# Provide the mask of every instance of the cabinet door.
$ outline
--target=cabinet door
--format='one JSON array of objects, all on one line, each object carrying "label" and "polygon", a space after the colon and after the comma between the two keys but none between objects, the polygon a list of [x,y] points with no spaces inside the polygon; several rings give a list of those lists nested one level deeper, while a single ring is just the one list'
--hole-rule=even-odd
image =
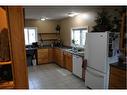
[{"label": "cabinet door", "polygon": [[60,50],[57,48],[55,48],[54,51],[54,59],[55,63],[59,65],[60,63]]},{"label": "cabinet door", "polygon": [[61,65],[61,49],[57,49],[56,53],[57,55],[57,63],[60,67]]},{"label": "cabinet door", "polygon": [[57,48],[54,48],[54,62],[57,63],[58,57]]},{"label": "cabinet door", "polygon": [[123,70],[116,67],[111,66],[110,71],[110,75],[109,84],[109,88],[112,89],[123,89],[127,88],[126,85],[126,72],[127,74],[126,70]]},{"label": "cabinet door", "polygon": [[62,49],[58,48],[56,48],[55,51],[55,61],[59,66],[63,67],[63,53]]},{"label": "cabinet door", "polygon": [[70,54],[68,54],[67,59],[68,59],[67,62],[68,66],[68,70],[72,72],[72,55]]},{"label": "cabinet door", "polygon": [[53,57],[54,59],[53,55],[54,57],[54,52],[52,48],[49,48],[48,51],[48,61],[50,62],[54,62]]},{"label": "cabinet door", "polygon": [[38,64],[41,64],[48,63],[48,49],[38,49]]},{"label": "cabinet door", "polygon": [[60,66],[63,67],[64,67],[63,56],[63,51],[64,50],[60,49],[60,59],[59,63],[60,61]]},{"label": "cabinet door", "polygon": [[14,79],[14,88],[18,88],[23,89],[28,88],[28,75],[27,71],[26,56],[24,36],[24,17],[23,8],[21,7],[15,7],[17,6],[13,7],[11,6],[7,8],[7,11],[9,26],[10,39],[11,45],[11,49],[12,57],[13,67],[14,77],[13,75]]},{"label": "cabinet door", "polygon": [[65,68],[70,71],[72,71],[72,55],[70,53],[64,52],[64,60]]}]

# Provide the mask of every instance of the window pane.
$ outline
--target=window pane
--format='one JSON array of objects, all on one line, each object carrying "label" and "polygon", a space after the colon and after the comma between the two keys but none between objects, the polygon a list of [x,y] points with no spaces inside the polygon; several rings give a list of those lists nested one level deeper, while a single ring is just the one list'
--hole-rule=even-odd
[{"label": "window pane", "polygon": [[72,36],[74,36],[75,44],[80,45],[80,30],[74,30],[74,33],[73,31],[74,35]]},{"label": "window pane", "polygon": [[25,45],[28,45],[28,33],[27,29],[24,29],[25,41]]},{"label": "window pane", "polygon": [[29,29],[29,44],[33,44],[31,43],[36,42],[36,30],[34,29]]},{"label": "window pane", "polygon": [[81,45],[84,46],[85,44],[86,36],[87,30],[82,30],[81,33],[81,40],[82,38]]},{"label": "window pane", "polygon": [[85,45],[86,35],[86,33],[89,31],[86,29],[80,28],[82,29],[74,29],[72,33],[72,41],[74,39],[75,40],[75,44],[77,44],[77,45],[82,47],[83,46]]}]

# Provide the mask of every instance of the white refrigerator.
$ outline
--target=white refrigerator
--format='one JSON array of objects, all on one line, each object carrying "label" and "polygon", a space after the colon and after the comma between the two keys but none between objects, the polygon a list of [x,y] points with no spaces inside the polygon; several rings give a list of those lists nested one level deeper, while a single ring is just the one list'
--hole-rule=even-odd
[{"label": "white refrigerator", "polygon": [[107,57],[108,59],[108,32],[97,32],[95,33],[87,33],[86,36],[85,53],[84,52],[85,56],[84,54],[85,59],[87,59],[87,67],[85,77],[85,85],[90,88],[95,89],[107,89],[108,87],[108,76],[109,68],[107,60],[108,61]]}]

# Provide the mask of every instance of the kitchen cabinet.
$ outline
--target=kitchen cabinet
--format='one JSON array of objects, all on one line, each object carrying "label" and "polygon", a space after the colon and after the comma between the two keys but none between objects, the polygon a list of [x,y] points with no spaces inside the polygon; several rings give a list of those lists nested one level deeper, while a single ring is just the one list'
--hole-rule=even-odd
[{"label": "kitchen cabinet", "polygon": [[[5,76],[10,76],[10,74],[9,73],[12,72],[12,79],[9,79],[7,78],[8,81],[3,81],[1,80],[0,84],[0,88],[3,89],[9,88],[22,89],[27,89],[28,87],[28,74],[27,70],[26,57],[24,35],[24,16],[23,9],[22,7],[18,7],[14,6],[16,7],[0,7],[0,33],[4,28],[4,34],[6,33],[8,34],[8,38],[6,37],[2,38],[3,41],[9,39],[9,45],[5,42],[6,43],[2,46],[7,45],[8,45],[8,47],[6,47],[5,54],[9,54],[6,52],[8,49],[9,46],[10,52],[10,57],[8,57],[8,55],[2,57],[2,58],[5,57],[8,59],[5,61],[1,61],[0,64],[0,73],[3,68],[7,68],[3,70],[7,73],[5,74],[9,74]],[[0,52],[0,55],[4,55]],[[7,65],[10,67],[5,67]],[[1,77],[2,80],[3,73]],[[5,77],[4,78],[5,80]]]},{"label": "kitchen cabinet", "polygon": [[54,62],[54,49],[53,48],[49,48],[48,51],[48,61],[49,63]]},{"label": "kitchen cabinet", "polygon": [[38,60],[38,64],[44,64],[49,62],[48,52],[48,48],[41,48],[43,49],[38,49],[37,52]]},{"label": "kitchen cabinet", "polygon": [[42,64],[54,62],[60,66],[63,67],[63,53],[62,49],[58,48],[41,48],[43,49],[39,49],[37,50],[38,64]]},{"label": "kitchen cabinet", "polygon": [[60,66],[63,67],[64,67],[63,56],[63,51],[64,50],[60,49],[60,59],[59,63],[60,61]]},{"label": "kitchen cabinet", "polygon": [[54,52],[53,50],[54,54],[54,62],[57,63],[58,61],[58,52],[57,48],[54,48]]},{"label": "kitchen cabinet", "polygon": [[64,67],[68,70],[72,72],[72,65],[73,67],[72,62],[72,54],[68,52],[64,51],[63,55],[64,59]]},{"label": "kitchen cabinet", "polygon": [[54,51],[54,59],[55,63],[62,67],[63,67],[63,50],[59,48],[55,48]]},{"label": "kitchen cabinet", "polygon": [[126,77],[127,73],[126,68],[124,68],[117,65],[119,64],[115,63],[113,64],[111,64],[110,67],[110,71],[109,84],[109,89],[126,89],[127,88],[126,85],[127,85],[126,81]]},{"label": "kitchen cabinet", "polygon": [[59,41],[60,37],[60,33],[56,32],[53,32],[49,33],[38,33],[41,40],[47,43],[51,42],[51,43],[55,41],[55,42]]}]

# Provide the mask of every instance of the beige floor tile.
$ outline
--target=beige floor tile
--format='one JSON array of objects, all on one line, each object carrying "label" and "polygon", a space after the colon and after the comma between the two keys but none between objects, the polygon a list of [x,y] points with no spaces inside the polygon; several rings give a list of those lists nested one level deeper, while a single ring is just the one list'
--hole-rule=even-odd
[{"label": "beige floor tile", "polygon": [[44,64],[46,65],[42,65],[32,66],[28,67],[29,75],[29,88],[32,89],[86,89],[84,81],[79,78],[75,76],[69,71],[62,68],[55,64]]}]

